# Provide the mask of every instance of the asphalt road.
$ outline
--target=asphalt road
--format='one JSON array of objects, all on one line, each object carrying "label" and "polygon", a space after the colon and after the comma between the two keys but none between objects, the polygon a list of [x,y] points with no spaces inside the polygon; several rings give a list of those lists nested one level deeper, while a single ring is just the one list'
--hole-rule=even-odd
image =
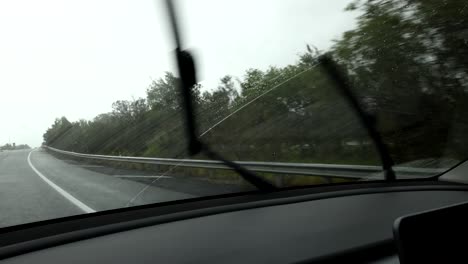
[{"label": "asphalt road", "polygon": [[[10,151],[0,152],[0,227],[8,226],[37,221],[79,214],[143,204],[190,198],[197,195],[186,192],[172,190],[133,180],[139,177],[138,173],[130,175],[126,175],[120,172],[117,177],[106,172],[105,168],[101,171],[88,164],[79,164],[59,159],[49,154],[45,150],[37,149],[33,150]],[[153,177],[150,175],[139,175],[146,177]]]}]

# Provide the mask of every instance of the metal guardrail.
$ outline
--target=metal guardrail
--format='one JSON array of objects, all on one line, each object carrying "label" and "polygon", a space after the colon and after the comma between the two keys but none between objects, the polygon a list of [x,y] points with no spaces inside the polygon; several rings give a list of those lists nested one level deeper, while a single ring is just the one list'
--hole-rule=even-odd
[{"label": "metal guardrail", "polygon": [[[382,168],[379,166],[349,165],[333,164],[301,163],[265,162],[243,161],[233,161],[236,163],[252,171],[285,174],[303,175],[327,177],[361,179],[365,178],[376,179],[383,179]],[[120,156],[100,155],[79,153],[61,150],[46,146],[42,147],[54,152],[75,157],[94,160],[98,160],[148,164],[171,166],[216,169],[231,169],[222,162],[213,160],[179,159]],[[404,167],[395,166],[394,170],[398,178],[421,178],[433,176],[444,172],[448,168],[426,168]]]}]

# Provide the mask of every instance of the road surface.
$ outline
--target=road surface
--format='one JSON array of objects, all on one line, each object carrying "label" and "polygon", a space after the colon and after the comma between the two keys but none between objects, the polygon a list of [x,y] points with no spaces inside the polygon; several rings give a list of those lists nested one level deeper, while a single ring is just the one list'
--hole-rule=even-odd
[{"label": "road surface", "polygon": [[[8,226],[79,214],[143,204],[190,198],[195,196],[194,194],[162,188],[133,180],[139,175],[125,175],[121,173],[117,176],[91,169],[93,165],[76,163],[59,159],[40,149],[24,150],[0,152],[0,227]],[[147,174],[142,177],[152,177]]]}]

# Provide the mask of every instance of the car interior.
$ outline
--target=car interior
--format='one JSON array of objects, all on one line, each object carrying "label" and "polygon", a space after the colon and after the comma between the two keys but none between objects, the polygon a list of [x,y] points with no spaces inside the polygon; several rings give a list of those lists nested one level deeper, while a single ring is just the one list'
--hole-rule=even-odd
[{"label": "car interior", "polygon": [[[227,150],[214,143],[217,139],[200,136],[200,116],[197,111],[194,88],[199,82],[198,62],[204,57],[197,57],[184,41],[188,33],[183,30],[184,18],[177,5],[178,1],[166,0],[164,4],[172,40],[175,44],[173,58],[181,83],[178,91],[183,134],[188,155],[215,161],[211,166],[235,174],[251,186],[245,191],[224,193],[103,210],[88,209],[88,213],[19,224],[0,228],[0,263],[26,263],[465,263],[468,257],[463,248],[468,229],[464,223],[468,220],[468,161],[460,158],[448,168],[408,169],[395,160],[394,145],[388,144],[379,122],[386,115],[370,115],[360,93],[355,92],[359,83],[342,59],[331,53],[324,52],[314,58],[313,63],[324,75],[342,102],[349,107],[345,117],[351,114],[362,129],[361,133],[373,147],[379,170],[357,180],[345,181],[347,175],[357,175],[372,167],[366,166],[349,168],[321,166],[322,176],[347,170],[345,174],[331,177],[325,182],[315,185],[281,185],[274,176],[267,174],[279,170],[294,175],[318,175],[316,171],[303,172],[309,167],[286,168],[280,163],[271,165],[260,163],[236,162]],[[114,162],[130,158],[126,154],[111,156],[100,154],[86,155],[72,149],[60,155],[75,155],[76,159],[92,159],[96,162],[109,159]],[[368,16],[375,15],[372,8],[385,5],[387,1],[364,1],[351,1],[351,8],[361,5],[371,11]],[[156,162],[179,166],[184,162],[201,167],[202,159],[185,160],[181,161],[162,158]],[[395,1],[397,7],[402,9],[404,4],[418,6],[410,1]],[[59,152],[51,146],[43,145],[42,149]],[[141,158],[139,162],[147,165],[150,161]],[[453,75],[466,78],[466,72]],[[418,10],[409,9],[408,16]],[[252,104],[261,100],[262,93]],[[236,118],[236,111],[228,117]],[[213,131],[223,127],[215,125]],[[250,109],[241,107],[238,112]],[[395,132],[392,137],[402,136]]]}]

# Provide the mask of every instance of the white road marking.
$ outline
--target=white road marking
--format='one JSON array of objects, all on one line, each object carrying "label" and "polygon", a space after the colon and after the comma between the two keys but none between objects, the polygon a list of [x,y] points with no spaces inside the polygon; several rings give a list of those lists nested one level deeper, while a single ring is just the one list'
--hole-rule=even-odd
[{"label": "white road marking", "polygon": [[157,178],[155,179],[164,178],[174,178],[170,176],[156,176],[140,175],[115,175],[116,177],[121,178]]},{"label": "white road marking", "polygon": [[79,208],[86,213],[92,213],[97,211],[93,209],[82,202],[73,196],[51,181],[35,168],[31,161],[31,153],[37,150],[33,150],[29,152],[27,159],[29,165],[36,174],[59,193]]}]

